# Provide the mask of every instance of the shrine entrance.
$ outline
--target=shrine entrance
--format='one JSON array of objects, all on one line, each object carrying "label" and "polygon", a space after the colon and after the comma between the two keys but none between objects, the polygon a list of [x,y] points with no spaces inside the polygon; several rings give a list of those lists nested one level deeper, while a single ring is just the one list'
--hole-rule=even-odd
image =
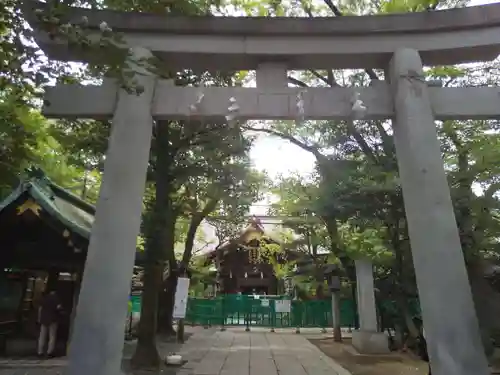
[{"label": "shrine entrance", "polygon": [[[436,130],[435,120],[460,119],[500,119],[499,89],[495,87],[437,87],[426,81],[422,67],[494,60],[500,52],[500,3],[483,6],[432,12],[375,16],[320,18],[171,17],[151,14],[104,11],[70,8],[68,20],[86,19],[98,39],[102,22],[119,31],[128,54],[125,70],[134,73],[142,93],[138,95],[124,90],[115,82],[106,80],[101,86],[60,85],[46,92],[44,112],[48,117],[112,119],[113,124],[105,163],[104,172],[71,346],[69,371],[71,375],[114,375],[120,370],[123,331],[137,236],[140,226],[143,195],[154,121],[174,119],[225,120],[231,127],[250,119],[283,120],[340,120],[355,126],[356,119],[391,120],[414,264],[432,368],[435,375],[488,375],[489,371],[481,340]],[[148,63],[154,55],[174,72],[189,68],[199,72],[256,70],[256,87],[175,87],[172,81],[160,79]],[[382,69],[386,78],[365,87],[298,88],[288,86],[288,71],[305,69]],[[360,332],[355,332],[360,343],[368,346],[383,339],[378,330],[374,304],[372,268],[369,263],[359,260],[358,284],[364,286],[359,293]],[[53,58],[80,61],[85,60],[85,54],[46,34],[40,20],[48,5],[30,2],[26,10],[32,27],[37,30],[37,43]]]},{"label": "shrine entrance", "polygon": [[59,317],[58,340],[55,353],[59,355],[65,353],[71,330],[81,277],[83,271],[93,216],[93,207],[55,184],[46,177],[42,171],[32,168],[26,172],[26,176],[19,185],[4,201],[0,202],[0,237],[3,243],[0,255],[0,287],[7,291],[0,307],[0,323],[2,330],[3,349],[7,355],[34,355],[39,334],[38,311],[44,292],[50,289],[55,290],[61,301],[64,313]]}]

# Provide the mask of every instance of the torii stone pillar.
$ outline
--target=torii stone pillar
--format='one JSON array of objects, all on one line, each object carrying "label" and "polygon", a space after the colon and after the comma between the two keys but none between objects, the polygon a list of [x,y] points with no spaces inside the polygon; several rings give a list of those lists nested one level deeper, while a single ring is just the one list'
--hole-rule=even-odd
[{"label": "torii stone pillar", "polygon": [[[137,82],[145,88],[141,95],[129,94],[124,90],[119,91],[104,168],[104,173],[92,231],[70,347],[68,373],[72,375],[119,375],[121,366],[128,298],[135,257],[137,236],[140,229],[143,195],[149,158],[153,121],[151,114],[151,106],[154,94],[155,76],[143,70],[141,74],[136,74]],[[151,56],[150,52],[142,48],[133,48],[134,59],[148,58]],[[144,69],[136,66],[137,70]]]},{"label": "torii stone pillar", "polygon": [[373,271],[373,266],[371,261],[367,260],[356,260],[355,263],[357,283],[357,293],[358,309],[360,325],[360,330],[352,332],[352,344],[360,353],[367,354],[384,354],[389,352],[388,338],[385,333],[378,331],[378,323],[375,299]]},{"label": "torii stone pillar", "polygon": [[428,87],[424,79],[421,59],[417,50],[407,49],[396,50],[390,65],[389,74],[394,98],[395,118],[393,124],[394,138],[411,244],[413,258],[426,336],[433,375],[486,375],[490,373],[484,351],[462,251],[447,180],[443,165],[429,93]]}]

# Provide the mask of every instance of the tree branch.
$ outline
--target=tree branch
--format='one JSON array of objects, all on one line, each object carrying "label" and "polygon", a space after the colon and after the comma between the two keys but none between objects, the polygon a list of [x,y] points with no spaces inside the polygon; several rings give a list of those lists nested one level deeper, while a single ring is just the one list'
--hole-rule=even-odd
[{"label": "tree branch", "polygon": [[278,132],[270,129],[260,128],[256,128],[248,126],[242,126],[243,129],[254,131],[266,133],[284,139],[306,151],[310,152],[318,159],[322,159],[326,158],[320,153],[316,147],[308,145],[304,143],[289,135]]},{"label": "tree branch", "polygon": [[338,86],[334,79],[333,72],[330,70],[327,71],[327,77],[322,76],[321,74],[314,70],[310,70],[311,74],[312,74],[317,78],[324,82],[324,83],[333,87],[334,86]]},{"label": "tree branch", "polygon": [[[332,0],[324,0],[325,3],[335,16],[339,17],[343,16],[343,14],[337,6],[333,4]],[[365,69],[365,71],[371,80],[379,80],[379,78],[373,69]]]},{"label": "tree branch", "polygon": [[348,120],[347,122],[347,126],[348,130],[352,135],[360,147],[367,157],[371,159],[373,163],[378,164],[378,159],[374,152],[373,151],[364,139],[359,133],[356,129],[354,125],[352,120]]},{"label": "tree branch", "polygon": [[288,80],[292,83],[300,87],[304,87],[305,88],[310,87],[307,84],[291,76],[288,76]]},{"label": "tree branch", "polygon": [[343,14],[336,5],[333,4],[332,0],[324,0],[325,3],[334,14],[334,15],[338,17],[343,16]]},{"label": "tree branch", "polygon": [[314,17],[311,6],[308,5],[303,2],[305,1],[301,1],[301,4],[305,13],[310,17]]},{"label": "tree branch", "polygon": [[328,70],[327,73],[327,78],[330,83],[331,81],[330,85],[333,86],[335,85],[338,86],[338,84],[335,80],[334,75],[332,70]]},{"label": "tree branch", "polygon": [[486,199],[491,200],[496,193],[500,190],[500,183],[497,182],[490,185],[486,191],[485,190],[484,196]]},{"label": "tree branch", "polygon": [[382,142],[382,147],[385,153],[388,158],[392,158],[395,154],[394,144],[392,139],[388,134],[384,128],[381,122],[377,121],[375,121],[375,125],[381,136]]},{"label": "tree branch", "polygon": [[[327,77],[325,77],[320,74],[316,71],[312,70],[310,70],[311,73],[319,79],[326,83],[327,85],[334,86],[338,86],[338,85],[335,81],[334,77],[333,72],[332,70],[327,70]],[[314,18],[314,14],[312,13],[312,9],[310,5],[305,4],[303,0],[301,2],[302,7],[304,11],[310,18]],[[335,9],[340,15],[341,13],[336,6],[335,8],[335,6],[331,2],[331,0],[329,0],[331,5],[330,9]],[[307,85],[305,86],[301,86],[303,87],[307,87]]]},{"label": "tree branch", "polygon": [[203,246],[198,249],[194,250],[192,254],[192,256],[193,256],[197,255],[201,253],[211,245],[213,243],[207,242],[203,245]]},{"label": "tree branch", "polygon": [[371,80],[380,80],[379,78],[373,69],[365,69],[365,71]]},{"label": "tree branch", "polygon": [[211,198],[206,204],[204,208],[199,212],[193,214],[191,219],[185,243],[185,247],[182,259],[182,263],[185,267],[190,261],[192,256],[195,236],[198,229],[204,219],[213,211],[214,211],[219,201],[219,198]]}]

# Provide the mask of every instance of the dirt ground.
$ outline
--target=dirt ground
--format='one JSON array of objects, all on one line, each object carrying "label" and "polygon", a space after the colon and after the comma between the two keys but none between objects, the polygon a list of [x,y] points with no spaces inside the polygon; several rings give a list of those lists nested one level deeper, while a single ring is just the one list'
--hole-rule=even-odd
[{"label": "dirt ground", "polygon": [[327,355],[336,361],[354,375],[428,375],[428,364],[418,359],[414,358],[410,354],[398,353],[380,356],[372,356],[355,354],[351,348],[350,341],[347,340],[343,343],[335,343],[331,337],[324,339],[313,339],[309,340]]},{"label": "dirt ground", "polygon": [[[336,361],[354,375],[428,375],[428,364],[422,361],[412,354],[396,352],[389,355],[373,356],[356,354],[351,345],[350,339],[344,339],[343,343],[335,343],[332,338],[323,338],[321,339],[310,339],[310,342],[317,346],[324,353]],[[496,353],[490,361],[491,375],[500,375],[500,350],[497,349]]]}]

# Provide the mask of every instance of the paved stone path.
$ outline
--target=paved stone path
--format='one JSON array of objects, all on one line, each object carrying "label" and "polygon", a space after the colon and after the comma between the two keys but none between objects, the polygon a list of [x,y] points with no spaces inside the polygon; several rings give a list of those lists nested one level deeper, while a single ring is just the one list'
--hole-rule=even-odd
[{"label": "paved stone path", "polygon": [[229,330],[225,332],[214,332],[210,335],[196,335],[182,348],[181,352],[189,362],[179,373],[179,375],[312,375],[349,375],[349,372],[338,365],[302,336],[291,333],[249,333]]},{"label": "paved stone path", "polygon": [[[350,375],[348,371],[344,369],[324,354],[304,337],[290,332],[283,333],[245,332],[230,329],[224,332],[220,332],[214,329],[203,330],[196,330],[190,338],[179,351],[188,362],[181,369],[171,369],[167,368],[162,371],[162,375],[321,375]],[[42,361],[18,361],[0,360],[0,375],[55,375],[63,373],[66,363],[65,359]],[[166,356],[172,350],[171,346],[159,343],[158,347],[162,356]]]}]

